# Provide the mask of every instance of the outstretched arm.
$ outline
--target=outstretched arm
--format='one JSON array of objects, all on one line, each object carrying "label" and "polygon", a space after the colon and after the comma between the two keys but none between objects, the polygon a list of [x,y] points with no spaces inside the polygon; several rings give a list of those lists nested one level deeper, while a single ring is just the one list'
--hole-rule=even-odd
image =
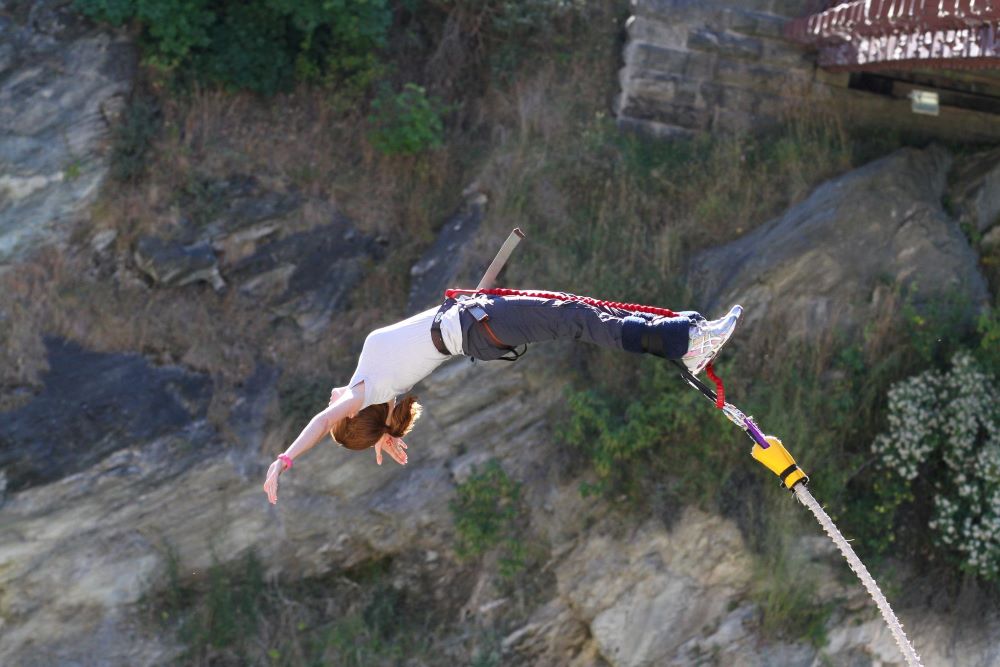
[{"label": "outstretched arm", "polygon": [[[364,402],[364,382],[350,388],[346,388],[332,399],[330,405],[321,412],[315,415],[283,454],[293,460],[310,449],[343,418],[357,414]],[[277,486],[278,478],[287,465],[280,459],[273,462],[270,466],[264,486],[269,502],[275,504],[277,500]]]}]

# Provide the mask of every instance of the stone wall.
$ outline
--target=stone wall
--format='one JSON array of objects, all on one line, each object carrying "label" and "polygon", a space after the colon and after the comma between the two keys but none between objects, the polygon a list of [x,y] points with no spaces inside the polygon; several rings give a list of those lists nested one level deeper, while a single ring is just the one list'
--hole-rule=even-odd
[{"label": "stone wall", "polygon": [[830,73],[816,67],[815,53],[782,37],[782,28],[789,19],[807,15],[821,7],[819,0],[749,0],[737,3],[714,0],[633,0],[616,110],[620,124],[665,136],[703,131],[738,131],[775,124],[795,115],[827,114],[848,124],[887,129],[934,138],[964,141],[1000,140],[1000,120],[996,115],[943,106],[937,117],[911,113],[910,101],[848,88],[849,73]]}]

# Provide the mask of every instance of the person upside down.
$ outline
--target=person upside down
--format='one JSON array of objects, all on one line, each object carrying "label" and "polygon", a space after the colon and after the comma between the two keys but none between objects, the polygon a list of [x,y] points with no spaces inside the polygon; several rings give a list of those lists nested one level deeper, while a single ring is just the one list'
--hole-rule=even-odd
[{"label": "person upside down", "polygon": [[263,487],[271,504],[277,503],[278,477],[329,432],[339,445],[352,450],[375,449],[376,461],[381,466],[384,452],[402,466],[408,461],[403,437],[412,429],[423,408],[408,391],[450,357],[461,355],[484,361],[517,359],[529,343],[570,338],[609,348],[681,361],[693,375],[703,371],[732,335],[743,308],[737,304],[722,318],[710,322],[696,311],[685,311],[666,316],[608,305],[596,305],[570,294],[498,296],[482,293],[470,297],[448,298],[441,305],[370,333],[365,340],[355,372],[346,386],[333,388],[328,407],[314,416],[292,443],[270,466]]}]

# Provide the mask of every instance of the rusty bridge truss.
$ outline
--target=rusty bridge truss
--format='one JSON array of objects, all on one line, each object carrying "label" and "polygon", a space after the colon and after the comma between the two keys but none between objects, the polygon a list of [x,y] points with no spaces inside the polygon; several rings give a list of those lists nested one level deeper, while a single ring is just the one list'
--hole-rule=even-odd
[{"label": "rusty bridge truss", "polygon": [[786,37],[802,43],[819,48],[819,65],[827,69],[861,71],[884,69],[938,68],[1000,68],[1000,0],[855,0],[837,4],[821,12],[789,22],[785,29]]}]

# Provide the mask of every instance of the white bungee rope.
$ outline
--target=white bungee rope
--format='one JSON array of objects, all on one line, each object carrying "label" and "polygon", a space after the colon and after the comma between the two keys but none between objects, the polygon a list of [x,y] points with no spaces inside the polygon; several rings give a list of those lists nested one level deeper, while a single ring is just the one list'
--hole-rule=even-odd
[{"label": "white bungee rope", "polygon": [[842,553],[852,571],[856,574],[867,591],[876,604],[898,647],[905,659],[908,667],[923,667],[920,659],[905,633],[902,626],[876,582],[860,559],[829,516],[809,491],[805,483],[796,484],[793,490],[798,500],[812,512],[824,530]]}]

